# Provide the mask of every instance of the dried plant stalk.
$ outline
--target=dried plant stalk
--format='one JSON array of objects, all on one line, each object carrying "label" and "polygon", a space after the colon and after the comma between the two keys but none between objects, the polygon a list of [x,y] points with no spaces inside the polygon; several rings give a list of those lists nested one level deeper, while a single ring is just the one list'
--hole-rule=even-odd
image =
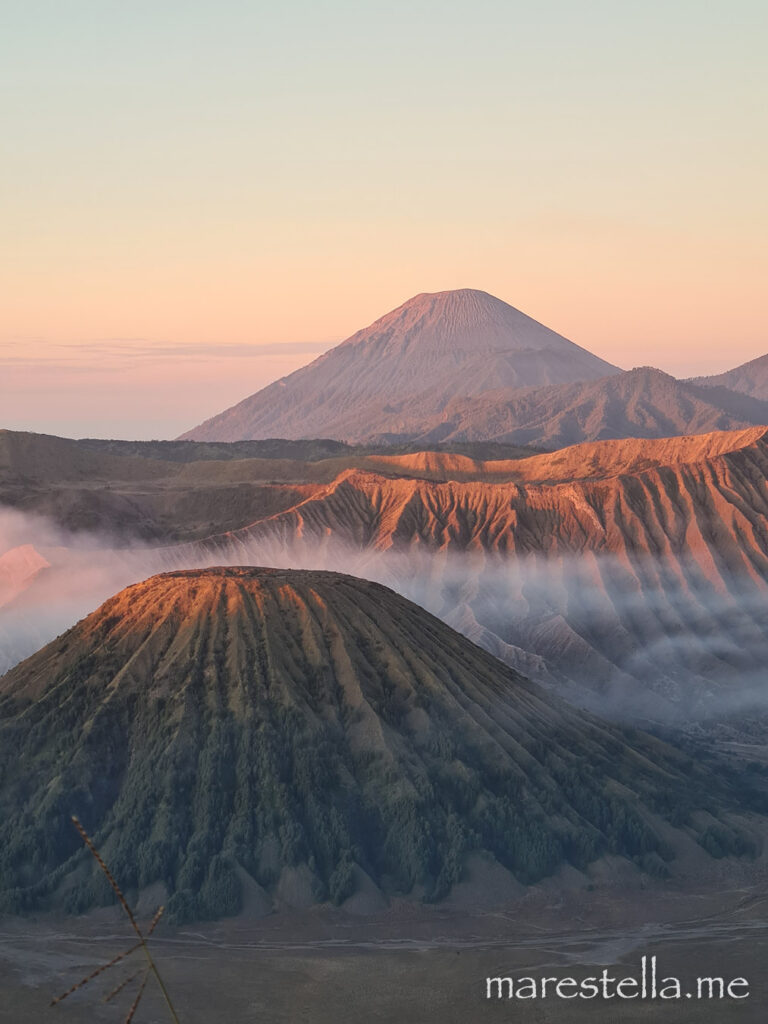
[{"label": "dried plant stalk", "polygon": [[103,1001],[106,1003],[111,1001],[143,972],[139,970],[125,979],[106,996]]},{"label": "dried plant stalk", "polygon": [[91,853],[116,894],[120,903],[141,943],[145,942],[144,938],[124,895],[86,831],[76,816],[72,816],[71,820]]},{"label": "dried plant stalk", "polygon": [[134,946],[114,957],[111,961],[96,968],[93,972],[82,979],[65,992],[52,1000],[50,1006],[54,1006],[87,984],[105,971],[116,965],[121,961],[141,947],[141,942],[137,942]]},{"label": "dried plant stalk", "polygon": [[147,938],[152,935],[156,927],[163,915],[165,907],[161,905],[156,912],[154,917],[149,927],[147,934]]},{"label": "dried plant stalk", "polygon": [[[51,1006],[56,1005],[100,975],[140,949],[144,952],[147,963],[139,990],[123,1024],[130,1024],[138,1007],[151,974],[153,975],[162,994],[174,1024],[181,1024],[165,985],[147,943],[147,938],[152,935],[164,912],[164,906],[159,907],[152,920],[145,937],[120,887],[104,861],[94,843],[77,817],[72,816],[72,821],[86,846],[96,861],[100,869],[107,879],[138,938],[137,942],[129,949],[119,954],[106,964],[102,965],[62,994],[52,1000]],[[137,971],[119,985],[104,999],[105,1003],[112,1000],[140,975]]]},{"label": "dried plant stalk", "polygon": [[134,1016],[143,995],[151,969],[149,967],[145,969],[142,982],[134,1001],[125,1019],[124,1024],[130,1024]]}]

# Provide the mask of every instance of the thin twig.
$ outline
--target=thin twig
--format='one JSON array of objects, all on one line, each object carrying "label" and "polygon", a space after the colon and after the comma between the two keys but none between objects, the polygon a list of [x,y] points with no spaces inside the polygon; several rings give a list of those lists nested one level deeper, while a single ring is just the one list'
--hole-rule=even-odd
[{"label": "thin twig", "polygon": [[144,938],[126,899],[116,881],[87,833],[77,817],[72,815],[72,821],[84,842],[97,862],[100,868],[108,880],[115,893],[133,928],[143,944]]},{"label": "thin twig", "polygon": [[150,972],[149,967],[145,971],[142,982],[135,999],[125,1019],[124,1024],[130,1024],[138,1007],[144,992]]},{"label": "thin twig", "polygon": [[154,917],[150,925],[147,933],[147,937],[152,935],[156,927],[163,915],[165,907],[161,905],[156,912]]},{"label": "thin twig", "polygon": [[141,969],[125,979],[105,997],[102,1002],[107,1003],[111,1001],[129,984],[133,981],[141,974]]},{"label": "thin twig", "polygon": [[100,966],[87,976],[75,984],[68,990],[61,995],[53,999],[49,1006],[54,1006],[94,979],[103,972],[112,967],[140,948],[143,943],[137,942],[133,947],[119,954],[106,964]]},{"label": "thin twig", "polygon": [[[148,963],[148,971],[153,973],[175,1024],[180,1024],[179,1019],[158,969],[155,963],[144,936],[125,897],[116,881],[99,853],[90,837],[76,816],[72,816],[72,820],[81,837],[105,876],[108,880],[131,924],[139,939],[138,945],[142,947]],[[161,917],[159,911],[153,921],[152,930]],[[146,977],[137,999],[141,997],[146,981]],[[135,1011],[135,1006],[125,1023],[129,1022]]]}]

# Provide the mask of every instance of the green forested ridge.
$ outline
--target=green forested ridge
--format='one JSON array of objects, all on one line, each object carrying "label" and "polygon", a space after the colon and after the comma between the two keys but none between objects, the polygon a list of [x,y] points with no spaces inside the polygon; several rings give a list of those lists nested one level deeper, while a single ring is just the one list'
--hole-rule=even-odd
[{"label": "green forested ridge", "polygon": [[713,777],[663,743],[639,733],[628,734],[574,711],[532,685],[416,606],[377,585],[326,572],[222,569],[167,574],[130,588],[0,680],[0,908],[14,912],[57,906],[76,913],[111,900],[111,892],[84,852],[69,815],[79,816],[124,887],[134,890],[161,880],[170,891],[169,912],[177,921],[236,913],[242,901],[237,866],[273,893],[285,867],[308,867],[315,900],[341,903],[354,891],[357,864],[388,894],[418,893],[437,901],[460,879],[468,851],[486,850],[526,885],[568,862],[582,868],[604,853],[619,853],[658,875],[674,854],[651,823],[657,814],[690,832],[712,856],[749,852],[750,839],[719,813],[727,794]]}]

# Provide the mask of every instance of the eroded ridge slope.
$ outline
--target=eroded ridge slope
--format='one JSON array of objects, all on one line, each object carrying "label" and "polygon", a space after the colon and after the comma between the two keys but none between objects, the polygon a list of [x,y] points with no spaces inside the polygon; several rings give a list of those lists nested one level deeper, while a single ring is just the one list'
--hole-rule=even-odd
[{"label": "eroded ridge slope", "polygon": [[[768,650],[764,611],[768,593],[768,448],[763,427],[743,431],[650,441],[597,442],[514,462],[475,464],[449,456],[400,456],[371,469],[349,469],[289,510],[256,520],[250,527],[211,538],[203,545],[208,557],[245,562],[265,544],[291,550],[295,558],[355,559],[358,572],[376,574],[496,651],[506,644],[512,664],[518,665],[516,650],[544,658],[550,669],[593,689],[648,690],[693,709],[713,686],[732,689],[735,701],[760,700],[762,669]],[[418,461],[423,476],[411,475]],[[643,713],[655,713],[652,700]],[[402,476],[398,461],[408,460]]]}]

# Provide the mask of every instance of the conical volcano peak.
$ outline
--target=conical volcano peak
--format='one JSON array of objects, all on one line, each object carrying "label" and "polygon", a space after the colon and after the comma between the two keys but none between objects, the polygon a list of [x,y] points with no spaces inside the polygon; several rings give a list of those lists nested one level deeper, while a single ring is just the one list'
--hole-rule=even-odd
[{"label": "conical volcano peak", "polygon": [[75,813],[117,866],[126,889],[165,885],[169,915],[179,920],[235,914],[242,907],[243,885],[258,887],[266,904],[291,905],[301,880],[301,904],[347,901],[362,884],[379,896],[442,898],[460,880],[470,853],[497,864],[515,886],[535,882],[567,863],[583,869],[604,855],[672,857],[652,819],[671,792],[716,812],[716,781],[695,771],[675,751],[638,733],[628,742],[621,732],[558,701],[420,608],[380,585],[325,571],[274,570],[245,567],[169,573],[129,587],[0,680],[0,769],[4,782],[0,803],[0,911],[60,908],[82,913],[112,894],[94,884],[68,823]]},{"label": "conical volcano peak", "polygon": [[481,289],[463,288],[459,289],[450,289],[433,292],[420,292],[411,297],[398,308],[421,305],[436,302],[447,304],[475,303],[479,304],[486,300],[491,303],[499,303],[503,305],[508,305],[491,294]]},{"label": "conical volcano peak", "polygon": [[411,343],[422,351],[471,353],[573,348],[573,344],[504,301],[484,291],[469,288],[429,293],[419,293],[343,342],[342,347],[364,345],[372,342],[377,348],[383,339],[392,353]]},{"label": "conical volcano peak", "polygon": [[372,437],[418,433],[424,416],[441,415],[450,400],[472,398],[503,388],[513,389],[594,380],[620,371],[497,297],[480,290],[468,289],[417,294],[309,364],[276,382],[184,435],[184,439],[229,441],[273,437],[294,438],[323,437],[362,442]]},{"label": "conical volcano peak", "polygon": [[508,303],[485,291],[479,289],[463,288],[433,292],[423,292],[415,295],[376,322],[385,320],[405,311],[411,311],[426,317],[443,318],[447,321],[454,319],[463,319],[469,323],[495,318],[500,319],[511,310],[521,316],[525,315]]}]

